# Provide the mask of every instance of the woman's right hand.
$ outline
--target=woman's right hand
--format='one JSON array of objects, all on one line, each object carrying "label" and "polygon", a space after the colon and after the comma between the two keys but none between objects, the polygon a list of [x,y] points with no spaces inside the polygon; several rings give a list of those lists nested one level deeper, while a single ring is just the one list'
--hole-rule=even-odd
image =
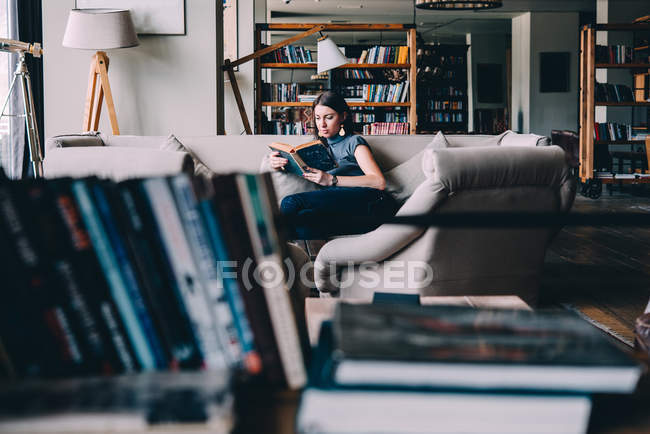
[{"label": "woman's right hand", "polygon": [[287,159],[280,156],[281,154],[277,151],[272,151],[269,155],[269,162],[271,167],[275,170],[279,170],[283,168],[288,162],[288,160]]}]

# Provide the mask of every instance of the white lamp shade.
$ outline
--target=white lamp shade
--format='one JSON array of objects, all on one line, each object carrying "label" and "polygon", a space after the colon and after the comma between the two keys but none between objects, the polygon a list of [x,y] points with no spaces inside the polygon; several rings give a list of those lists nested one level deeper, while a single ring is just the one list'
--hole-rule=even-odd
[{"label": "white lamp shade", "polygon": [[62,43],[64,47],[82,49],[103,50],[132,47],[139,45],[132,18],[129,10],[103,9],[74,9],[70,11]]},{"label": "white lamp shade", "polygon": [[318,40],[317,48],[318,52],[317,72],[320,73],[331,70],[344,64],[348,63],[346,57],[341,52],[335,43],[328,37],[326,36]]}]

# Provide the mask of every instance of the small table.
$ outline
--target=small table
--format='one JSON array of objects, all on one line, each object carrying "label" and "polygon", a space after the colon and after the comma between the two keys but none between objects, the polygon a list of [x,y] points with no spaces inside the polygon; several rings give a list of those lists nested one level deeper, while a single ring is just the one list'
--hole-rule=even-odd
[{"label": "small table", "polygon": [[[479,308],[492,308],[532,310],[530,306],[517,296],[425,296],[427,297],[420,297],[420,305],[450,305],[465,306]],[[367,303],[367,301],[363,300],[332,298],[305,298],[305,310],[308,333],[310,342],[313,347],[317,344],[319,332],[323,321],[332,319],[337,304],[341,302],[358,304]]]}]

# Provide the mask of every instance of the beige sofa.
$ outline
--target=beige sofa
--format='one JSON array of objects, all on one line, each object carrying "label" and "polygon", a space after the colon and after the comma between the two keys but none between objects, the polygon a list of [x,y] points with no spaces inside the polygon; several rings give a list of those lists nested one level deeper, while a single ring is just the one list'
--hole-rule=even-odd
[{"label": "beige sofa", "polygon": [[[554,233],[553,229],[456,229],[416,228],[409,226],[384,225],[366,235],[333,239],[322,248],[315,262],[315,282],[322,295],[362,298],[370,298],[376,290],[394,292],[419,292],[429,295],[490,294],[517,294],[534,303],[537,294],[545,250]],[[446,136],[450,150],[427,151],[429,162],[427,177],[400,209],[398,215],[438,212],[499,211],[544,212],[568,212],[575,194],[575,183],[566,164],[563,151],[557,147],[550,147],[547,137],[511,133],[504,136],[458,135]],[[189,157],[181,153],[158,150],[169,139],[162,136],[104,136],[100,138],[65,136],[47,140],[44,169],[47,177],[99,174],[116,178],[157,175],[192,169]],[[304,136],[240,136],[180,137],[180,142],[214,172],[248,171],[256,173],[271,141],[298,144],[304,142]],[[408,160],[426,147],[434,136],[418,135],[414,136],[371,136],[367,138],[379,165],[385,172]]]}]

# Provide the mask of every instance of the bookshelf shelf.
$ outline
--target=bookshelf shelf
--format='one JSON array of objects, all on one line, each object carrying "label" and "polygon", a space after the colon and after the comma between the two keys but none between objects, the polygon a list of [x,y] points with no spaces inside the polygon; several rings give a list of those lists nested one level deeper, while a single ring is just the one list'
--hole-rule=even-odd
[{"label": "bookshelf shelf", "polygon": [[[399,103],[401,102],[349,102],[347,105],[357,107],[409,107],[411,103],[407,102]],[[262,106],[275,107],[311,107],[312,103],[310,102],[289,102],[269,101],[265,101],[261,103]]]},{"label": "bookshelf shelf", "polygon": [[[337,67],[341,69],[380,69],[384,68],[397,69],[409,69],[411,64],[391,64],[387,63],[373,64],[366,64],[368,63],[361,64],[350,63]],[[317,69],[317,63],[262,63],[259,67],[267,69]]]},{"label": "bookshelf shelf", "polygon": [[626,185],[631,184],[650,184],[650,178],[633,178],[635,179],[627,178],[619,178],[613,177],[615,178],[597,178],[604,184],[622,184]]},{"label": "bookshelf shelf", "polygon": [[618,140],[614,141],[602,140],[594,140],[594,144],[597,145],[610,145],[631,144],[644,144],[646,140]]},{"label": "bookshelf shelf", "polygon": [[608,69],[612,68],[625,69],[650,69],[650,63],[625,63],[621,64],[607,63],[596,63],[595,66],[596,69]]},{"label": "bookshelf shelf", "polygon": [[639,102],[629,101],[627,102],[595,102],[594,104],[597,106],[633,106],[646,107],[650,106],[650,102]]},{"label": "bookshelf shelf", "polygon": [[[398,132],[416,133],[417,118],[416,103],[417,99],[416,78],[416,32],[414,26],[406,24],[322,24],[327,32],[353,31],[358,32],[399,32],[406,35],[406,43],[401,45],[409,48],[406,57],[403,52],[384,50],[385,44],[375,57],[368,56],[367,60],[390,62],[395,63],[347,63],[329,72],[329,76],[323,84],[321,90],[331,90],[339,93],[345,97],[360,97],[367,91],[369,96],[364,98],[369,100],[378,99],[389,100],[384,102],[349,102],[348,106],[356,110],[351,114],[364,122],[355,122],[357,132],[372,132],[377,125],[395,125]],[[275,101],[282,99],[298,99],[293,96],[286,98],[262,93],[262,87],[279,84],[288,70],[304,71],[318,69],[309,52],[305,55],[303,48],[297,47],[298,56],[286,55],[277,52],[272,56],[256,61],[255,71],[256,103],[255,131],[260,134],[279,130],[286,134],[297,133],[304,133],[310,114],[311,102],[286,101]],[[312,28],[320,24],[276,23],[256,25],[255,41],[256,49],[262,48],[262,32],[296,32]],[[359,59],[361,51],[366,48],[370,51],[371,44],[363,45],[346,46],[346,56]],[[314,90],[305,90],[298,88],[297,94],[315,94]],[[278,60],[288,60],[303,62],[308,59],[310,63],[279,63]],[[388,70],[397,70],[398,80],[388,76]],[[382,93],[381,98],[373,98],[373,92]],[[408,83],[409,88],[399,87],[397,83],[404,84]],[[263,75],[270,83],[262,83]],[[403,93],[392,97],[393,93],[399,91]],[[353,70],[364,70],[357,73]]]}]

